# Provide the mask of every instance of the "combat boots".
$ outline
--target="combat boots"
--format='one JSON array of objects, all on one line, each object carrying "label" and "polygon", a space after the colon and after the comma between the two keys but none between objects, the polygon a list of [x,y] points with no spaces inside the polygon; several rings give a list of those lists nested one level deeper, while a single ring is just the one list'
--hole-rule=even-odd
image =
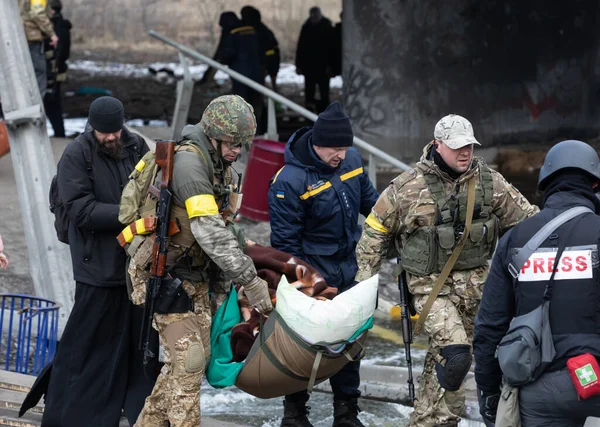
[{"label": "combat boots", "polygon": [[346,400],[334,400],[334,419],[332,427],[365,427],[357,417],[360,410],[357,404],[357,398]]},{"label": "combat boots", "polygon": [[284,416],[281,422],[280,427],[313,427],[308,418],[310,407],[305,405],[306,402],[298,402],[283,400],[284,408]]}]

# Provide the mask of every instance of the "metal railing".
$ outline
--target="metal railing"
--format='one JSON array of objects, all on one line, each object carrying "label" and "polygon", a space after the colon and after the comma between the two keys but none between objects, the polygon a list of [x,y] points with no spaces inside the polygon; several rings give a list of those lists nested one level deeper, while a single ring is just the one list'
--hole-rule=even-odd
[{"label": "metal railing", "polygon": [[[312,112],[268,88],[256,82],[220,63],[188,47],[152,30],[149,35],[177,49],[184,72],[183,79],[178,82],[176,107],[173,122],[173,139],[178,139],[179,133],[187,121],[190,103],[193,90],[193,83],[185,56],[199,60],[216,69],[224,72],[235,79],[268,97],[268,121],[266,137],[278,141],[275,107],[275,101],[283,105],[314,122],[318,116]],[[374,184],[376,183],[376,161],[380,160],[402,170],[408,170],[410,166],[363,140],[355,136],[354,141],[355,145],[368,153],[368,171],[369,177]]]}]

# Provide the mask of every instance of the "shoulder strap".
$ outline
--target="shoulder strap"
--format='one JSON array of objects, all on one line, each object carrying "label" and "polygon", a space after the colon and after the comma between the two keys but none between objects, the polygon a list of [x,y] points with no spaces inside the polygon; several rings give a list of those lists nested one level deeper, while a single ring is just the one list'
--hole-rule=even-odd
[{"label": "shoulder strap", "polygon": [[519,273],[524,264],[529,258],[539,247],[558,227],[579,215],[586,213],[594,213],[589,207],[579,206],[570,209],[562,213],[550,221],[539,230],[523,247],[518,253],[513,256],[508,268],[509,272],[514,279],[517,279]]},{"label": "shoulder strap", "polygon": [[82,144],[82,149],[84,157],[86,164],[86,168],[89,174],[91,174],[92,167],[91,156],[91,147],[89,141],[82,135],[84,134],[80,134],[76,139],[78,142]]},{"label": "shoulder strap", "polygon": [[194,144],[186,141],[181,141],[176,148],[176,151],[182,150],[183,151],[193,151],[197,153],[203,160],[208,166],[210,182],[214,182],[214,166],[210,154],[206,148],[204,147],[202,143],[198,144]]},{"label": "shoulder strap", "polygon": [[487,217],[491,212],[491,207],[493,196],[493,179],[491,171],[489,167],[485,162],[481,161],[480,164],[480,182],[483,193],[483,197],[482,216]]}]

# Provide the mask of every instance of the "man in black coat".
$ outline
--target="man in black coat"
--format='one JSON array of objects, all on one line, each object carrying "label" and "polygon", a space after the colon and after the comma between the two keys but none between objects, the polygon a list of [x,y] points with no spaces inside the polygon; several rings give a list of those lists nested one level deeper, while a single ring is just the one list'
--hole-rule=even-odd
[{"label": "man in black coat", "polygon": [[276,79],[280,66],[281,57],[278,42],[273,32],[263,23],[260,11],[252,6],[246,5],[241,10],[242,21],[247,22],[253,26],[258,36],[260,46],[263,53],[263,62],[265,74],[270,77],[273,90],[277,91]]},{"label": "man in black coat", "polygon": [[[330,47],[333,35],[333,30],[331,21],[322,15],[320,8],[314,7],[311,8],[309,17],[302,27],[297,46],[296,55],[296,72],[300,75],[304,75],[305,81],[305,107],[316,112],[317,114],[325,110],[329,104],[329,82],[331,74],[330,63]],[[317,106],[315,98],[315,86],[319,85],[320,97],[320,101]]]},{"label": "man in black coat", "polygon": [[69,224],[68,236],[76,285],[74,306],[66,325],[53,361],[42,424],[46,427],[102,427],[118,425],[123,408],[132,426],[143,406],[145,398],[151,393],[158,370],[156,365],[143,366],[142,352],[138,350],[142,314],[139,308],[133,306],[128,298],[125,281],[126,267],[126,254],[115,239],[125,226],[118,221],[119,205],[122,191],[131,172],[140,159],[149,149],[143,138],[130,132],[123,126],[124,117],[123,104],[115,98],[104,96],[91,103],[86,130],[66,147],[57,167],[57,180],[59,193],[67,209]]},{"label": "man in black coat", "polygon": [[52,46],[49,39],[46,39],[47,74],[48,78],[47,90],[43,100],[46,114],[53,128],[55,137],[65,137],[65,132],[63,118],[63,114],[61,84],[66,80],[67,62],[70,55],[70,46],[71,42],[70,33],[72,26],[71,22],[63,17],[61,12],[62,8],[62,4],[60,0],[51,0],[50,18],[55,32],[58,38],[58,42],[56,46]]},{"label": "man in black coat", "polygon": [[[501,393],[502,373],[496,354],[498,345],[506,333],[513,318],[529,313],[541,304],[547,285],[551,286],[549,316],[556,356],[538,379],[521,386],[519,392],[520,415],[523,427],[583,427],[588,416],[600,417],[600,394],[580,400],[565,363],[571,358],[587,353],[596,358],[600,358],[600,311],[597,306],[600,299],[600,267],[598,263],[598,249],[600,242],[600,203],[595,193],[600,183],[600,160],[595,150],[583,141],[567,140],[550,148],[540,172],[538,188],[544,192],[543,209],[536,215],[527,219],[514,227],[499,241],[485,285],[479,311],[475,321],[474,343],[475,373],[481,414],[487,426],[494,426],[499,400],[509,393]],[[511,273],[508,267],[513,258],[542,227],[562,213],[573,207],[586,207],[594,211],[580,215],[560,226],[542,243],[517,272]],[[558,250],[564,251],[557,261]],[[552,270],[556,270],[551,283]]]},{"label": "man in black coat", "polygon": [[[239,73],[259,84],[264,85],[264,73],[263,69],[264,65],[262,49],[260,41],[255,29],[250,22],[242,19],[237,27],[233,28],[225,38],[219,52],[220,61]],[[255,116],[257,120],[257,135],[265,132],[261,125],[264,99],[262,94],[235,79],[232,79],[232,93],[240,96],[253,107]]]}]

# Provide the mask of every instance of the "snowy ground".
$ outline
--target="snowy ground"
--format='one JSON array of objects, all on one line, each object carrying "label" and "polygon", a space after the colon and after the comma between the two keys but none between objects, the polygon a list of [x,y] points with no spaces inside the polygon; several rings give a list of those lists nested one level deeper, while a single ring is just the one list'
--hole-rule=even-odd
[{"label": "snowy ground", "polygon": [[[149,68],[156,70],[169,70],[173,72],[176,77],[183,77],[183,68],[180,63],[174,63],[158,62],[143,64],[138,64],[83,60],[69,61],[69,69],[82,71],[94,75],[108,75],[134,77],[146,77],[151,75]],[[278,85],[295,85],[302,86],[304,82],[304,76],[296,74],[296,69],[295,65],[287,63],[282,63],[277,78]],[[194,80],[201,79],[208,67],[206,64],[200,64],[194,63],[189,68]],[[229,76],[225,73],[221,71],[217,71],[214,78],[218,85],[222,85],[229,80]],[[330,80],[330,88],[341,88],[343,84],[342,76],[338,76]],[[270,84],[270,77],[265,80]]]}]

